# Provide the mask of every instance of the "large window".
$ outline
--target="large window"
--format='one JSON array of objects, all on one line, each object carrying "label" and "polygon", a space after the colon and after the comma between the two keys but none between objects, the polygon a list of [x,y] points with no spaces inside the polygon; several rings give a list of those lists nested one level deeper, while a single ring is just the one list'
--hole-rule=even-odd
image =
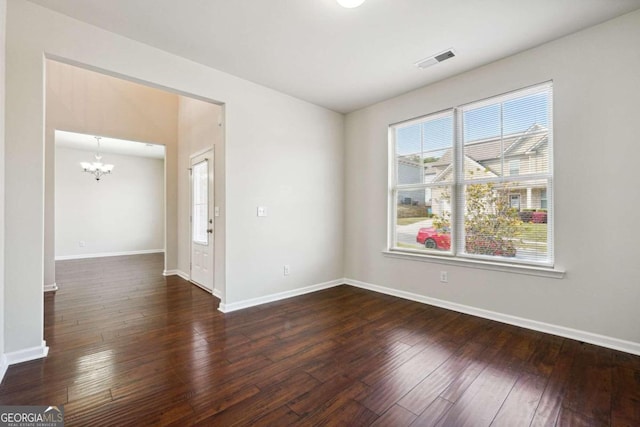
[{"label": "large window", "polygon": [[468,104],[391,126],[390,135],[393,157],[390,178],[390,250],[399,251],[549,266],[553,265],[552,158],[552,85],[548,83]]}]

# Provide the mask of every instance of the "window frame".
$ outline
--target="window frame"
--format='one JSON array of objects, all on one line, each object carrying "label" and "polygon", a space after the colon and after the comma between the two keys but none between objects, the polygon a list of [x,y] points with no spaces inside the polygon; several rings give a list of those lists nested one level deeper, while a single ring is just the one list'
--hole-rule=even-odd
[{"label": "window frame", "polygon": [[[387,248],[384,252],[388,254],[413,256],[454,261],[468,261],[474,264],[485,263],[492,265],[501,265],[529,270],[539,268],[545,270],[553,269],[555,264],[554,242],[553,193],[554,172],[553,153],[553,81],[548,81],[435,112],[388,125],[389,174],[388,178],[388,221]],[[549,94],[548,107],[547,139],[548,149],[548,168],[546,173],[538,173],[511,175],[510,167],[505,170],[505,160],[502,156],[502,174],[496,178],[464,179],[464,151],[463,118],[464,112],[471,109],[493,104],[506,102],[545,91]],[[513,183],[524,183],[528,181],[546,181],[547,221],[547,258],[543,260],[525,259],[512,259],[491,255],[470,254],[465,252],[464,245],[465,234],[464,189],[466,185],[496,182],[504,184]],[[453,138],[452,154],[453,158],[452,168],[455,177],[452,183],[435,185],[422,179],[422,183],[408,187],[397,183],[396,132],[399,128],[427,122],[449,114],[452,116]],[[432,251],[397,247],[397,191],[413,189],[424,189],[445,186],[451,188],[451,251]]]},{"label": "window frame", "polygon": [[[390,250],[396,251],[420,253],[420,251],[403,248],[399,248],[394,245],[397,239],[397,231],[395,225],[397,222],[397,209],[398,191],[425,190],[440,187],[451,187],[453,192],[453,182],[448,184],[434,184],[430,182],[424,182],[424,168],[421,175],[423,182],[411,184],[398,184],[398,172],[395,151],[395,130],[404,127],[408,127],[414,124],[424,123],[427,118],[434,119],[442,118],[451,115],[455,127],[455,108],[449,108],[422,116],[393,124],[388,127],[389,155],[390,162],[388,182],[389,186],[388,190],[389,196],[388,210],[389,228],[387,247]],[[454,253],[453,248],[455,239],[451,238],[451,251],[443,252],[439,256],[445,256],[452,257]],[[452,143],[452,149],[455,157],[455,134]],[[452,197],[451,204],[451,210],[453,210],[454,201]],[[454,232],[452,229],[452,238]]]}]

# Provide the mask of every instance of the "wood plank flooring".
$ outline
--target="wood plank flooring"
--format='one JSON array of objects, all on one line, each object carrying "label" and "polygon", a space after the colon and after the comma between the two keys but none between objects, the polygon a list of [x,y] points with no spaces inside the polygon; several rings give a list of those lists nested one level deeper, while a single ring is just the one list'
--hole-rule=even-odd
[{"label": "wood plank flooring", "polygon": [[161,254],[57,262],[58,292],[45,294],[45,338],[51,350],[47,358],[10,367],[0,388],[0,405],[65,405],[67,426],[180,425],[251,426],[320,425],[361,426],[640,426],[640,357],[350,287],[343,286],[224,315],[217,310],[218,300],[178,277],[162,277],[163,258]]}]

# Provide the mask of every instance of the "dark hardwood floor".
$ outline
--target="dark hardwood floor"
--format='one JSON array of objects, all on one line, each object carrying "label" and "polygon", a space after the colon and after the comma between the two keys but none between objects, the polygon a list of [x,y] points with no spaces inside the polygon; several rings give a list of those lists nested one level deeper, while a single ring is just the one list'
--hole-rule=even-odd
[{"label": "dark hardwood floor", "polygon": [[346,286],[339,287],[224,315],[217,311],[218,300],[180,278],[161,276],[163,261],[159,254],[57,262],[57,281],[61,290],[45,295],[45,337],[51,350],[47,358],[10,367],[0,388],[0,405],[64,405],[66,425],[216,425],[457,426],[640,426],[640,357],[631,355]]}]

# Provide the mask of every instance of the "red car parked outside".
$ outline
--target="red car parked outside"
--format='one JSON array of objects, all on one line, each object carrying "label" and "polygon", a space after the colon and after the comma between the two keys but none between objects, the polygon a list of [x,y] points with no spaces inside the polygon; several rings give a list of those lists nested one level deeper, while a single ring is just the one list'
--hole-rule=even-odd
[{"label": "red car parked outside", "polygon": [[[474,238],[467,236],[465,252],[472,254],[476,254],[513,257],[516,255],[516,248],[513,241],[492,239],[485,236]],[[431,227],[420,228],[415,240],[429,249],[449,250],[451,247],[451,234],[449,226],[438,229]]]},{"label": "red car parked outside", "polygon": [[447,226],[439,229],[432,227],[420,228],[416,238],[417,242],[424,245],[428,249],[436,249],[449,250],[451,246],[451,237],[450,230]]}]

